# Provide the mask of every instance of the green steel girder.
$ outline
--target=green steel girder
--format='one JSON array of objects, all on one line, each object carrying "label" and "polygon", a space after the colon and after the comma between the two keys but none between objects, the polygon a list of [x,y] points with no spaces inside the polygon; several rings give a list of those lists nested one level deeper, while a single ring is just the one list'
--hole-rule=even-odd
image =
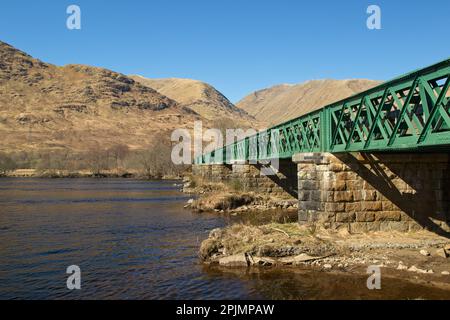
[{"label": "green steel girder", "polygon": [[412,72],[384,83],[376,87],[327,106],[321,109],[278,125],[195,159],[195,164],[232,163],[239,161],[255,161],[292,157],[295,153],[312,152],[337,152],[415,151],[423,149],[450,150],[450,58],[426,68]]}]

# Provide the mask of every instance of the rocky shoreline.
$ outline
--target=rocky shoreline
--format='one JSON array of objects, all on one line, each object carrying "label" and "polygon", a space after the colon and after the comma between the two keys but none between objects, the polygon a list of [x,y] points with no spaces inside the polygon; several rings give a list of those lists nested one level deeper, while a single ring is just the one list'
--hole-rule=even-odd
[{"label": "rocky shoreline", "polygon": [[238,223],[225,228],[212,230],[207,239],[203,241],[199,250],[199,257],[204,264],[229,268],[307,268],[319,271],[365,274],[369,266],[376,266],[392,277],[406,278],[414,282],[421,281],[437,283],[443,288],[450,290],[450,239],[425,231],[418,231],[403,233],[394,231],[386,232],[374,232],[359,234],[352,234],[344,227],[332,229],[313,224],[303,225],[296,223],[297,201],[264,197],[242,190],[236,190],[224,184],[195,182],[189,177],[183,180],[183,191],[196,196],[186,204],[185,208],[200,212],[215,212],[219,214],[244,215],[253,212],[266,217],[271,211],[290,212],[293,219],[281,223],[273,219],[265,224],[257,225]]},{"label": "rocky shoreline", "polygon": [[301,226],[295,222],[286,224],[271,224],[259,226],[250,226],[241,224],[233,225],[223,229],[215,229],[211,231],[208,238],[201,245],[199,252],[200,259],[205,264],[231,268],[266,268],[281,267],[308,268],[319,271],[355,273],[357,274],[366,273],[369,266],[377,266],[385,273],[395,277],[401,277],[414,282],[421,281],[432,281],[441,285],[441,287],[450,290],[450,240],[426,231],[405,234],[394,232],[377,232],[361,235],[352,235],[342,230],[336,230],[332,231],[310,226]]},{"label": "rocky shoreline", "polygon": [[185,207],[193,210],[197,212],[211,212],[237,214],[237,213],[254,212],[283,211],[289,211],[296,214],[298,210],[298,201],[294,199],[281,198],[267,195],[259,195],[254,192],[247,191],[243,188],[236,188],[236,186],[230,185],[223,183],[209,183],[199,182],[191,177],[185,177],[183,180],[183,191],[196,197],[189,200]]}]

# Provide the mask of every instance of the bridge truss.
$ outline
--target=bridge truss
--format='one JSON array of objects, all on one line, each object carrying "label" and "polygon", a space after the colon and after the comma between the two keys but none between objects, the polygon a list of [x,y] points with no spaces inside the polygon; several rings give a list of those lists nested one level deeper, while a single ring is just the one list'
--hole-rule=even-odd
[{"label": "bridge truss", "polygon": [[261,161],[278,158],[291,158],[295,153],[314,152],[383,152],[431,150],[441,150],[450,146],[450,58],[431,66],[404,75],[365,91],[305,115],[283,123],[236,142],[195,159],[195,164],[230,163],[238,161]]}]

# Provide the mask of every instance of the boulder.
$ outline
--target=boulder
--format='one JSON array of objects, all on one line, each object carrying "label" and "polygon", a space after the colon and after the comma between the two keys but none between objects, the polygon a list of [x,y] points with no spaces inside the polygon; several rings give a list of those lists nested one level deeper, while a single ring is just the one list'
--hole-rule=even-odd
[{"label": "boulder", "polygon": [[232,267],[246,267],[250,264],[245,254],[235,254],[237,255],[233,255],[225,257],[219,259],[219,265],[223,266]]},{"label": "boulder", "polygon": [[421,251],[420,249],[420,254],[424,256],[430,256],[430,253],[426,250],[422,249]]},{"label": "boulder", "polygon": [[286,264],[298,264],[304,262],[312,261],[324,258],[322,257],[318,257],[310,256],[307,254],[303,253],[301,254],[296,256],[286,257],[279,259],[281,263]]},{"label": "boulder", "polygon": [[449,255],[450,257],[450,244],[448,244],[444,246],[444,250],[446,251],[447,255]]},{"label": "boulder", "polygon": [[435,254],[441,257],[446,258],[448,257],[448,255],[445,249],[441,248],[439,249],[437,249],[435,253],[437,253]]},{"label": "boulder", "polygon": [[183,188],[187,189],[191,188],[192,184],[191,182],[186,182],[183,187]]},{"label": "boulder", "polygon": [[397,270],[408,270],[408,267],[404,265],[401,263],[400,262],[397,268]]},{"label": "boulder", "polygon": [[407,270],[410,272],[423,273],[427,273],[427,270],[424,270],[416,267],[416,266],[412,266]]},{"label": "boulder", "polygon": [[249,260],[252,266],[272,266],[276,264],[276,260],[273,259],[268,257],[255,257],[249,256]]},{"label": "boulder", "polygon": [[303,253],[296,256],[294,258],[294,262],[297,263],[311,261],[316,260],[323,259],[323,257],[315,257],[305,254],[307,253]]}]

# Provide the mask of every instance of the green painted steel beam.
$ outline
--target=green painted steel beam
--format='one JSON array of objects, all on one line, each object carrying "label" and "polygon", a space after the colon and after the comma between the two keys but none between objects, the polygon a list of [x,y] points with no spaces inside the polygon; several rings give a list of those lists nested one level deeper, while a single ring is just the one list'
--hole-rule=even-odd
[{"label": "green painted steel beam", "polygon": [[321,109],[280,124],[210,153],[194,159],[194,164],[231,163],[238,161],[251,161],[268,160],[278,158],[291,158],[295,153],[310,152],[395,152],[428,150],[450,150],[450,58],[431,66],[411,72],[379,85],[373,88],[326,106]]}]

